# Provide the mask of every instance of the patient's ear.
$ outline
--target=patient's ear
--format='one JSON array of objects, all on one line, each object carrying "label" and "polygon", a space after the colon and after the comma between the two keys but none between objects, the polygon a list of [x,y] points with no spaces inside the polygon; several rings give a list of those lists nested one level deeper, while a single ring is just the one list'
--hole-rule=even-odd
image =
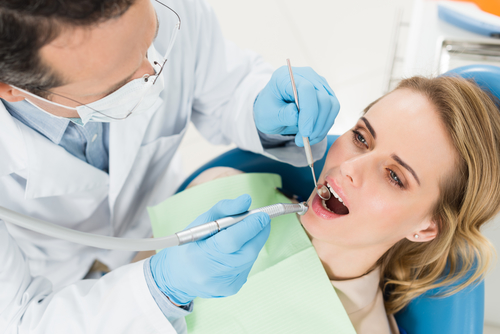
[{"label": "patient's ear", "polygon": [[420,229],[416,230],[410,235],[409,234],[406,238],[409,240],[413,242],[427,242],[432,240],[437,236],[438,232],[438,225],[435,221],[431,219],[426,220],[420,224]]},{"label": "patient's ear", "polygon": [[17,89],[16,89],[9,85],[2,82],[0,82],[0,98],[1,98],[9,102],[18,102],[24,100],[25,98],[24,96],[20,95],[21,92]]}]

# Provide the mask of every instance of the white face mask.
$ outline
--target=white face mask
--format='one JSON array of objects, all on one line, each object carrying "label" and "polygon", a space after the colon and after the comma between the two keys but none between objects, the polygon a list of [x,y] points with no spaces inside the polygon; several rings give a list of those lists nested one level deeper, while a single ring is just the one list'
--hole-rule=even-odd
[{"label": "white face mask", "polygon": [[[114,92],[107,96],[90,104],[73,107],[65,106],[48,100],[14,86],[13,87],[32,97],[35,101],[26,100],[39,109],[53,117],[67,119],[69,118],[57,116],[47,111],[55,106],[57,111],[61,107],[67,110],[76,111],[80,117],[83,126],[88,122],[109,122],[122,120],[130,116],[137,115],[151,108],[160,100],[159,96],[164,87],[163,74],[158,75],[146,75],[141,78],[132,80]],[[159,66],[154,63],[163,64],[164,60],[156,50],[152,44],[148,51],[148,59],[158,74]]]}]

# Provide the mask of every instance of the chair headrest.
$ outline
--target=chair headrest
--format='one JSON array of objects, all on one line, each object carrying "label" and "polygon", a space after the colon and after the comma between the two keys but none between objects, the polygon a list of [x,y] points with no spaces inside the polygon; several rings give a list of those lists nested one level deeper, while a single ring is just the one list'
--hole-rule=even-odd
[{"label": "chair headrest", "polygon": [[476,65],[471,65],[459,67],[451,70],[442,75],[453,75],[455,74],[468,79],[470,78],[474,79],[477,84],[484,90],[491,93],[499,99],[500,99],[500,67],[494,66],[493,65],[475,64]]}]

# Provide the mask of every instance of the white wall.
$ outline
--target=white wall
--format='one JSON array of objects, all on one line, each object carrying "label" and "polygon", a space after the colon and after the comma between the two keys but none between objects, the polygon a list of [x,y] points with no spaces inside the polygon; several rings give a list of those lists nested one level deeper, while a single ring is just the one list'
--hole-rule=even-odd
[{"label": "white wall", "polygon": [[[208,0],[215,10],[226,38],[235,42],[238,46],[256,51],[275,67],[286,65],[286,58],[290,58],[293,66],[310,66],[327,79],[340,101],[341,110],[336,122],[330,133],[343,133],[354,124],[364,107],[381,95],[385,88],[385,75],[390,54],[390,48],[397,9],[402,9],[404,20],[409,21],[413,0],[358,0],[354,1],[336,0],[255,0],[251,1],[233,0]],[[188,133],[182,147],[185,170],[188,174],[207,161],[232,147],[213,146],[207,143],[192,128]]]}]

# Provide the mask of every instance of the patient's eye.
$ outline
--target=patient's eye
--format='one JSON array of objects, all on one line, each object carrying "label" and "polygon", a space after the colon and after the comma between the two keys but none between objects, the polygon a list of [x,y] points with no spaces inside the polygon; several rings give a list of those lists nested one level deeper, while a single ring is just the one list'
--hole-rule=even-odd
[{"label": "patient's eye", "polygon": [[400,188],[405,188],[404,184],[403,183],[397,174],[393,171],[389,169],[387,169],[388,174],[388,178],[391,183]]},{"label": "patient's eye", "polygon": [[356,129],[354,129],[353,131],[352,129],[353,135],[353,140],[356,145],[359,146],[363,145],[364,147],[368,148],[368,144],[363,135]]}]

